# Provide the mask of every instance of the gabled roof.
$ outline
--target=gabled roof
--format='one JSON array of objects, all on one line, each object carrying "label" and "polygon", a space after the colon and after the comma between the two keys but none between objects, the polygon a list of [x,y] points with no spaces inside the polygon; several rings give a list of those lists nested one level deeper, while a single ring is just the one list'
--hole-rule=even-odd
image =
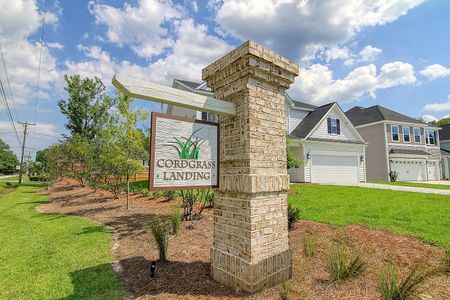
[{"label": "gabled roof", "polygon": [[450,124],[446,125],[443,125],[441,130],[439,130],[439,140],[441,141],[450,140]]},{"label": "gabled roof", "polygon": [[318,107],[316,106],[308,103],[297,101],[292,100],[293,104],[294,104],[294,108],[297,108],[309,110],[314,110]]},{"label": "gabled roof", "polygon": [[425,125],[429,125],[421,121],[405,115],[396,112],[379,105],[376,105],[371,107],[365,108],[358,106],[356,106],[349,110],[345,113],[354,126],[358,126],[362,125],[369,124],[381,121],[390,121],[399,122],[420,124]]},{"label": "gabled roof", "polygon": [[450,151],[446,150],[442,148],[440,150],[441,156],[450,156]]},{"label": "gabled roof", "polygon": [[301,139],[306,138],[308,135],[323,118],[330,110],[333,106],[335,104],[334,102],[316,108],[316,109],[307,115],[291,133],[291,135]]}]

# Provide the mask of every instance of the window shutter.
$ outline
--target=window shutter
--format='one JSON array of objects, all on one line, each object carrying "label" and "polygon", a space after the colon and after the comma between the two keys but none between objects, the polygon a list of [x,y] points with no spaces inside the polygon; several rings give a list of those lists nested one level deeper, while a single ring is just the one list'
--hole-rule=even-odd
[{"label": "window shutter", "polygon": [[341,132],[340,131],[340,119],[336,119],[337,132],[338,136]]},{"label": "window shutter", "polygon": [[327,121],[328,133],[331,134],[331,118],[327,118]]}]

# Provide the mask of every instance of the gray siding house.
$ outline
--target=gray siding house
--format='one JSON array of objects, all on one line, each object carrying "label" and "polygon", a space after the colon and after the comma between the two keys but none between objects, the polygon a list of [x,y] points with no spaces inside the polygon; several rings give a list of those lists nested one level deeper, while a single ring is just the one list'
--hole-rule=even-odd
[{"label": "gray siding house", "polygon": [[439,135],[441,154],[442,177],[442,178],[446,179],[450,179],[450,123],[449,125],[445,125],[441,127],[441,130],[439,130]]},{"label": "gray siding house", "polygon": [[[367,145],[337,103],[331,103],[319,107],[302,102],[294,101],[286,94],[286,130],[288,134],[290,150],[303,162],[299,168],[288,170],[292,182],[303,182],[333,184],[356,184],[366,180],[366,172],[364,155],[364,150]],[[211,121],[217,121],[216,115],[168,105],[166,113]],[[211,92],[204,84],[175,79],[172,87],[191,92],[212,96]]]},{"label": "gray siding house", "polygon": [[398,172],[398,181],[422,181],[439,180],[441,177],[440,167],[441,153],[438,132],[439,128],[430,125],[421,121],[401,114],[378,105],[366,108],[362,107],[354,107],[345,113],[360,134],[368,144],[366,151],[367,181],[389,181],[389,174],[392,170]]}]

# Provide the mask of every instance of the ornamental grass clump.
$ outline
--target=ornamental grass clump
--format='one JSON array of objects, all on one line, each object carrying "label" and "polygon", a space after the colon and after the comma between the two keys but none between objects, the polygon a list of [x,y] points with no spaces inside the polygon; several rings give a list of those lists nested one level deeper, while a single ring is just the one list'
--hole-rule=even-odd
[{"label": "ornamental grass clump", "polygon": [[170,218],[172,226],[173,234],[176,235],[179,233],[181,221],[181,215],[178,206],[173,206],[172,208],[172,212],[170,216]]},{"label": "ornamental grass clump", "polygon": [[165,200],[170,201],[174,199],[176,195],[176,191],[174,190],[166,190],[164,191],[163,192],[163,196],[167,199]]},{"label": "ornamental grass clump", "polygon": [[316,255],[317,253],[317,235],[313,233],[309,232],[308,231],[305,237],[304,236],[303,244],[303,248],[305,256],[310,257],[312,257]]},{"label": "ornamental grass clump", "polygon": [[299,220],[300,216],[300,209],[291,205],[291,203],[288,203],[288,228],[289,230],[293,229],[294,224]]},{"label": "ornamental grass clump", "polygon": [[169,236],[168,230],[164,227],[164,225],[157,222],[152,222],[150,226],[150,228],[158,248],[159,254],[159,259],[162,263],[163,262],[167,260],[168,247],[169,241],[168,235]]},{"label": "ornamental grass clump", "polygon": [[421,266],[417,264],[413,267],[409,273],[404,279],[400,279],[399,276],[397,266],[392,263],[386,266],[384,270],[383,270],[379,279],[379,287],[382,300],[401,300],[410,299],[415,296],[420,285],[428,278],[436,274],[436,270],[424,270]]},{"label": "ornamental grass clump", "polygon": [[340,244],[332,247],[329,254],[328,260],[328,264],[327,268],[333,280],[334,281],[338,281],[351,279],[363,273],[367,266],[360,256],[358,254],[351,262],[348,257],[348,250],[344,245]]}]

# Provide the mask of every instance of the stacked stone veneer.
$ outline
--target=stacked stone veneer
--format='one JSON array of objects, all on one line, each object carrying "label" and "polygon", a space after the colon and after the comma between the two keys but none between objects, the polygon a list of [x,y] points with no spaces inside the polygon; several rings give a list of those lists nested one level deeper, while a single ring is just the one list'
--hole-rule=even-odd
[{"label": "stacked stone veneer", "polygon": [[237,290],[253,292],[285,281],[291,278],[291,253],[288,241],[287,214],[287,195],[289,183],[286,167],[285,91],[298,75],[298,65],[253,42],[249,41],[203,69],[203,78],[218,98],[234,103],[238,113],[234,116],[219,116],[220,128],[220,187],[216,194],[214,214],[214,242],[211,252],[213,278],[218,281]]}]

